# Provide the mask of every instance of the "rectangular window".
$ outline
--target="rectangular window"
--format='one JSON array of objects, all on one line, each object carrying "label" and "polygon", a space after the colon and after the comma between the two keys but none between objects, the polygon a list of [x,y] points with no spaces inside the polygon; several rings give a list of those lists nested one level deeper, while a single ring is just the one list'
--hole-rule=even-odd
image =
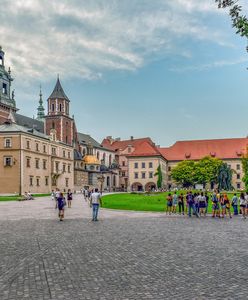
[{"label": "rectangular window", "polygon": [[30,149],[30,141],[28,139],[26,142],[26,148],[29,149]]},{"label": "rectangular window", "polygon": [[122,166],[125,166],[125,161],[122,161]]},{"label": "rectangular window", "polygon": [[46,153],[46,145],[43,145],[43,152]]},{"label": "rectangular window", "polygon": [[11,166],[12,166],[12,157],[4,157],[4,166],[8,166],[6,167]]},{"label": "rectangular window", "polygon": [[43,169],[47,169],[47,161],[45,160],[43,160]]},{"label": "rectangular window", "polygon": [[70,160],[71,155],[70,151],[69,153],[68,151],[68,157]]},{"label": "rectangular window", "polygon": [[29,167],[27,168],[31,167],[30,161],[32,160],[28,157],[27,156],[26,163],[26,167]]},{"label": "rectangular window", "polygon": [[123,178],[124,176],[125,178],[126,174],[123,170],[122,175]]},{"label": "rectangular window", "polygon": [[33,176],[30,176],[29,179],[29,185],[32,186],[33,186]]},{"label": "rectangular window", "polygon": [[65,174],[66,170],[66,166],[67,165],[63,164],[63,171]]},{"label": "rectangular window", "polygon": [[2,89],[2,93],[6,95],[7,95],[7,84],[5,83],[3,83]]},{"label": "rectangular window", "polygon": [[149,172],[149,178],[153,178],[153,172]]},{"label": "rectangular window", "polygon": [[88,183],[89,185],[93,185],[93,173],[89,173],[88,176],[89,176],[88,179]]},{"label": "rectangular window", "polygon": [[145,164],[146,163],[142,162],[142,168],[145,168]]},{"label": "rectangular window", "polygon": [[66,157],[65,150],[63,150],[63,157],[65,158]]},{"label": "rectangular window", "polygon": [[240,189],[241,185],[240,183],[237,183],[237,189]]},{"label": "rectangular window", "polygon": [[39,152],[39,145],[40,144],[36,143],[36,151]]},{"label": "rectangular window", "polygon": [[48,186],[49,184],[49,177],[45,177],[45,185]]},{"label": "rectangular window", "polygon": [[36,185],[39,186],[40,186],[40,178],[36,178]]},{"label": "rectangular window", "polygon": [[52,155],[56,155],[56,148],[52,147]]},{"label": "rectangular window", "polygon": [[10,138],[6,138],[5,141],[5,148],[11,148],[11,139]]},{"label": "rectangular window", "polygon": [[240,179],[240,174],[237,174],[237,179]]},{"label": "rectangular window", "polygon": [[144,172],[142,172],[142,179],[145,179],[146,177],[146,173]]},{"label": "rectangular window", "polygon": [[134,163],[134,168],[138,168],[138,163],[136,163],[138,162]]},{"label": "rectangular window", "polygon": [[236,167],[237,170],[240,170],[240,164],[237,164]]},{"label": "rectangular window", "polygon": [[39,159],[36,159],[35,161],[36,169],[39,169]]},{"label": "rectangular window", "polygon": [[151,162],[149,162],[149,168],[153,168],[153,163]]},{"label": "rectangular window", "polygon": [[138,173],[136,171],[134,174],[134,178],[137,179],[138,179]]},{"label": "rectangular window", "polygon": [[55,165],[56,173],[60,172],[59,171],[59,162],[55,162]]},{"label": "rectangular window", "polygon": [[68,173],[72,172],[71,171],[71,167],[72,166],[68,165]]},{"label": "rectangular window", "polygon": [[67,188],[69,184],[69,179],[67,178],[65,178],[65,184]]},{"label": "rectangular window", "polygon": [[169,165],[168,170],[169,171],[171,171],[171,167]]}]

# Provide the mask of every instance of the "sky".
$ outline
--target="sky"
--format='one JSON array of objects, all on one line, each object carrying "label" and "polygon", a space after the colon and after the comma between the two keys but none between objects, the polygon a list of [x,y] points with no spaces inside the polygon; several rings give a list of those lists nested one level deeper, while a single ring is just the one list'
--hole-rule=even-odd
[{"label": "sky", "polygon": [[[65,92],[70,99],[70,112],[75,118],[78,131],[89,134],[100,142],[107,136],[120,137],[127,140],[131,135],[136,138],[150,136],[157,145],[168,146],[180,140],[244,137],[248,134],[248,53],[246,52],[247,40],[235,34],[227,10],[219,10],[214,0],[55,0],[51,1],[47,0],[0,0],[1,8],[0,44],[5,52],[5,67],[11,66],[17,106],[20,113],[31,117],[36,114],[39,97],[39,86],[42,86],[43,99],[45,104],[55,85],[58,73]],[[243,7],[243,13],[248,15],[248,3],[244,0],[239,2]]]}]

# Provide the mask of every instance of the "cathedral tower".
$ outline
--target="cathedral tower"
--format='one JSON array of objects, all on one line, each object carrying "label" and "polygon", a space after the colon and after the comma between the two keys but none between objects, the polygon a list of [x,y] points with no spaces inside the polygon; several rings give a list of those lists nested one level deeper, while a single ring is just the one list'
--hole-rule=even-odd
[{"label": "cathedral tower", "polygon": [[13,90],[11,94],[11,83],[13,80],[12,76],[11,78],[11,74],[10,67],[8,71],[6,71],[4,61],[4,50],[3,52],[1,45],[0,47],[0,105],[2,106],[6,106],[9,110],[12,109],[13,111],[17,111],[14,96],[14,92]]},{"label": "cathedral tower", "polygon": [[75,128],[74,119],[70,117],[69,112],[69,108],[70,100],[66,95],[61,85],[59,78],[58,78],[54,89],[47,101],[48,103],[48,112],[45,118],[45,122],[46,134],[50,135],[51,131],[56,133],[56,139],[66,144],[73,146],[75,141]]},{"label": "cathedral tower", "polygon": [[44,112],[45,110],[43,106],[43,101],[42,97],[41,86],[40,87],[40,92],[39,97],[40,97],[39,101],[39,105],[37,109],[37,117],[36,119],[40,121],[44,121],[45,119],[45,112]]}]

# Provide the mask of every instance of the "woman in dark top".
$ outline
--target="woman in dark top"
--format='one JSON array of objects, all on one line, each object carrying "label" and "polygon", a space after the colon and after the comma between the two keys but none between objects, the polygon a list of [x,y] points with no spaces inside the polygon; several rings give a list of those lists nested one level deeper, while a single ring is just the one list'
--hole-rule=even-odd
[{"label": "woman in dark top", "polygon": [[71,208],[72,194],[71,190],[69,189],[67,194],[68,208]]},{"label": "woman in dark top", "polygon": [[64,212],[65,200],[63,194],[64,193],[60,193],[60,194],[57,200],[58,204],[59,214],[58,214],[60,221],[63,221],[64,217]]}]

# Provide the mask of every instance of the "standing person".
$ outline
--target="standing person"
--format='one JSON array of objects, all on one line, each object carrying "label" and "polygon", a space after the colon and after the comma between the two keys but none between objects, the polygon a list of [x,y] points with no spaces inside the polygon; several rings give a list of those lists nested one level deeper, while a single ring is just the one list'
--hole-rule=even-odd
[{"label": "standing person", "polygon": [[178,198],[179,213],[181,216],[181,212],[184,216],[184,196],[182,192]]},{"label": "standing person", "polygon": [[232,204],[234,212],[234,215],[238,215],[238,198],[235,192],[234,195],[232,199]]},{"label": "standing person", "polygon": [[224,194],[224,200],[226,211],[226,215],[228,211],[228,213],[230,218],[232,218],[231,213],[231,208],[230,201],[227,195],[228,194]]},{"label": "standing person", "polygon": [[198,201],[199,205],[199,209],[200,217],[203,213],[205,217],[206,215],[206,198],[204,194],[203,193],[202,191],[201,194],[199,196],[199,203]]},{"label": "standing person", "polygon": [[87,202],[89,194],[88,188],[87,190],[86,188],[84,193],[85,199],[86,203]]},{"label": "standing person", "polygon": [[166,199],[167,199],[167,214],[168,212],[170,216],[171,215],[172,209],[172,205],[173,199],[171,195],[171,193],[169,193]]},{"label": "standing person", "polygon": [[243,192],[241,192],[240,197],[239,199],[241,212],[244,219],[246,219],[246,203],[247,205],[246,201],[245,196]]},{"label": "standing person", "polygon": [[65,201],[65,197],[64,199],[63,193],[60,193],[59,197],[57,199],[57,203],[59,211],[59,214],[58,214],[60,221],[63,221],[64,217],[64,213]]},{"label": "standing person", "polygon": [[219,199],[215,191],[212,196],[212,216],[213,218],[218,216],[220,217]]},{"label": "standing person", "polygon": [[55,192],[53,191],[55,190],[52,190],[51,195],[51,200],[54,201],[56,196]]},{"label": "standing person", "polygon": [[90,205],[92,206],[93,214],[92,221],[98,221],[97,217],[98,217],[99,206],[102,205],[101,196],[102,195],[98,192],[98,188],[97,188],[94,190],[96,191],[92,193],[90,197]]},{"label": "standing person", "polygon": [[194,199],[194,203],[195,209],[199,215],[199,193],[194,193],[194,197],[193,195]]},{"label": "standing person", "polygon": [[246,202],[246,215],[248,215],[248,193],[247,191],[245,196]]},{"label": "standing person", "polygon": [[220,194],[220,202],[221,208],[222,218],[224,218],[226,213],[226,205],[224,195]]},{"label": "standing person", "polygon": [[61,193],[60,192],[58,188],[56,188],[55,195],[55,202],[56,200],[55,209],[59,208],[58,207],[58,198],[59,198]]},{"label": "standing person", "polygon": [[73,197],[73,193],[72,195],[71,189],[68,189],[67,198],[68,204],[68,208],[71,208],[71,204]]},{"label": "standing person", "polygon": [[193,197],[191,190],[186,197],[186,198],[188,205],[188,216],[191,217],[191,210],[193,210],[193,214],[194,213],[196,217],[199,217],[195,207],[194,199],[194,195]]},{"label": "standing person", "polygon": [[205,192],[206,203],[205,214],[205,216],[208,212],[208,209],[209,197],[207,192]]},{"label": "standing person", "polygon": [[178,196],[176,191],[175,191],[173,196],[173,200],[172,213],[175,213],[176,215],[178,200]]}]

